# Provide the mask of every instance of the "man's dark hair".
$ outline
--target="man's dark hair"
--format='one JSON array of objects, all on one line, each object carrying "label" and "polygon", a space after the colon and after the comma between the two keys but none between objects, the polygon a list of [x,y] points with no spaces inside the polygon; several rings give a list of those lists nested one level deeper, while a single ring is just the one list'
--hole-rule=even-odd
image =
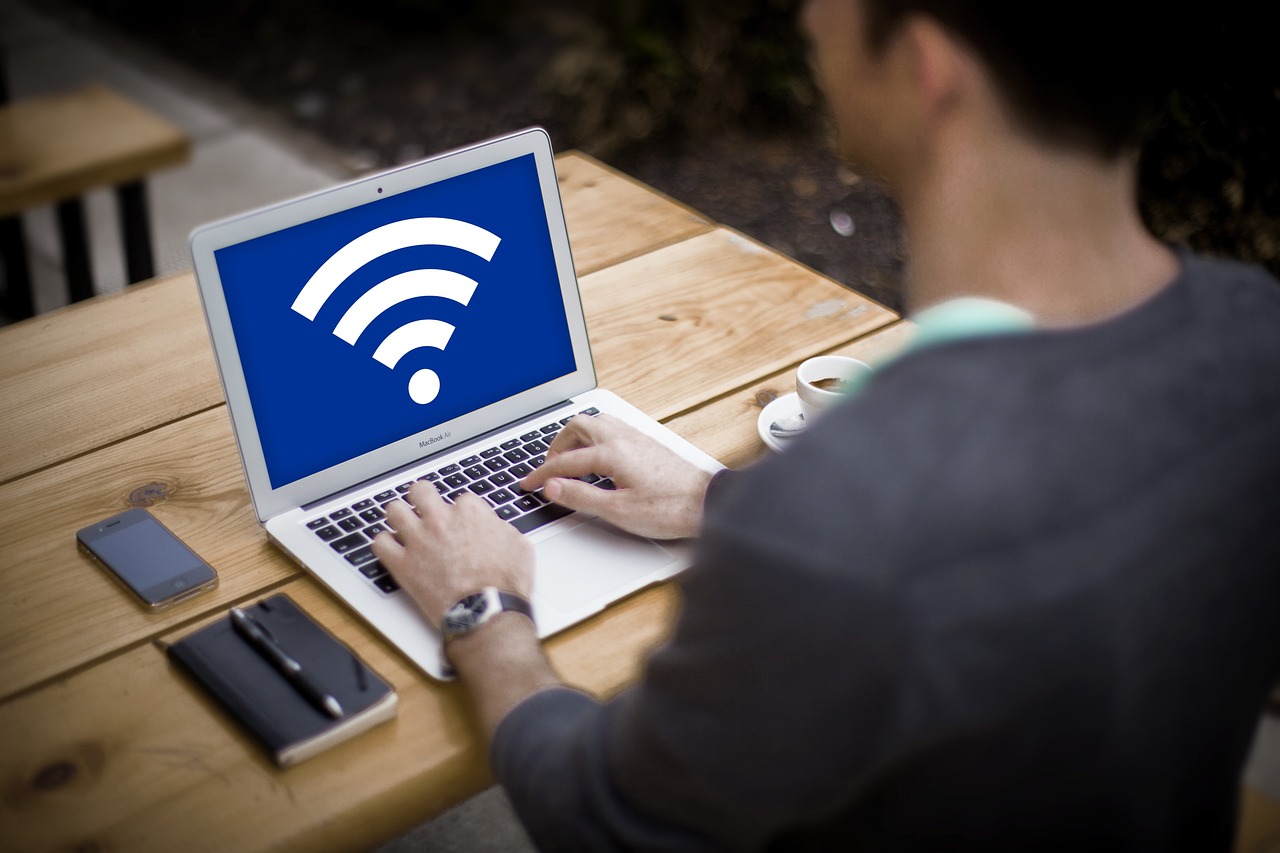
[{"label": "man's dark hair", "polygon": [[1153,111],[1161,104],[1171,86],[1169,70],[1174,47],[1172,18],[1179,12],[1166,8],[1161,15],[1144,15],[1128,4],[1109,5],[1093,2],[1058,4],[985,2],[977,0],[864,0],[868,47],[880,52],[911,14],[928,15],[973,49],[991,74],[1015,121],[1047,142],[1083,148],[1108,159],[1136,146]]}]

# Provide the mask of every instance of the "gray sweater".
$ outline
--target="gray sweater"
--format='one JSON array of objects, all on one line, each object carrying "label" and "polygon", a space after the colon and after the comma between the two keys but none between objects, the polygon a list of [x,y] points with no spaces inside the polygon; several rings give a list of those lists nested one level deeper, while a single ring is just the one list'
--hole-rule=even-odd
[{"label": "gray sweater", "polygon": [[684,603],[672,640],[653,655],[639,684],[608,704],[564,688],[522,702],[498,728],[492,766],[533,838],[545,849],[1228,850],[1231,842],[1240,769],[1267,692],[1280,678],[1280,285],[1256,268],[1184,255],[1181,277],[1152,301],[1116,319],[1084,329],[971,339],[918,351],[882,369],[867,388],[778,455],[713,483],[696,564],[679,579]]}]

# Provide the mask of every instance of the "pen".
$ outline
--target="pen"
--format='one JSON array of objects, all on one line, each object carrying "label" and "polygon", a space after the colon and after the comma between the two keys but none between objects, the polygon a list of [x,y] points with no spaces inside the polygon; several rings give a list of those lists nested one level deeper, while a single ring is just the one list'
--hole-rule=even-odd
[{"label": "pen", "polygon": [[241,609],[234,607],[230,610],[233,627],[250,645],[264,657],[303,695],[320,710],[335,719],[340,719],[344,712],[337,700],[322,689],[308,676],[299,663],[283,650],[256,619]]}]

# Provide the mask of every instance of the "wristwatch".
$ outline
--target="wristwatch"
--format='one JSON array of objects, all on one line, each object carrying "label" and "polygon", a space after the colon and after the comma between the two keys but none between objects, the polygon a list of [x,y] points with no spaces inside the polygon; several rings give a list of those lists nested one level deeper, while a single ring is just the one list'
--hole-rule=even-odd
[{"label": "wristwatch", "polygon": [[503,612],[519,612],[533,621],[533,613],[531,604],[521,596],[492,587],[486,587],[479,591],[464,597],[447,610],[443,617],[442,632],[445,643],[475,630]]}]

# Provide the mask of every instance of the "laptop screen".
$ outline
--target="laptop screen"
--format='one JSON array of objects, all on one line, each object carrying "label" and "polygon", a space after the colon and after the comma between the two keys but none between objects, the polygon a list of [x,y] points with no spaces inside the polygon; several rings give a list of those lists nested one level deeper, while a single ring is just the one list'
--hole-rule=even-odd
[{"label": "laptop screen", "polygon": [[534,154],[527,154],[215,250],[214,255],[271,488],[280,487],[577,370]]}]

